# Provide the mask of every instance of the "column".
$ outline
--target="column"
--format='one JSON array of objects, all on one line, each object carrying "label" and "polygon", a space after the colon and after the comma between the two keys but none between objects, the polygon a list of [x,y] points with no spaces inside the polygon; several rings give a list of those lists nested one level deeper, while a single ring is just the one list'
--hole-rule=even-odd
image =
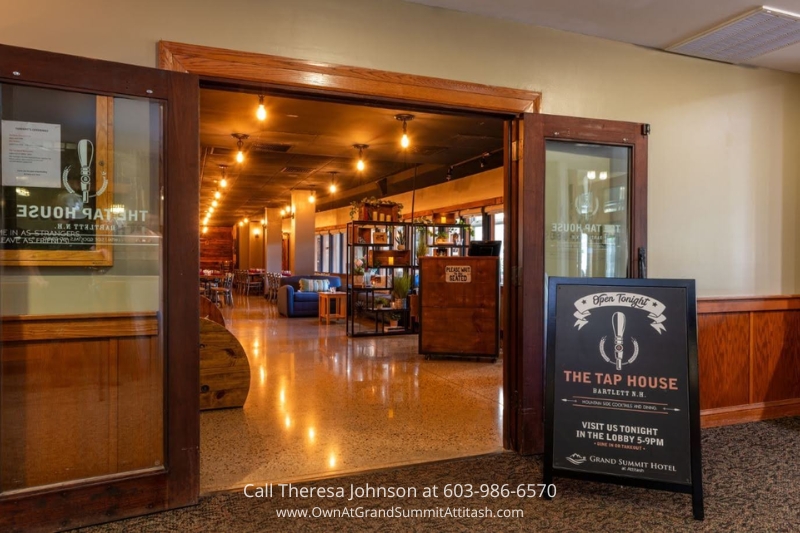
[{"label": "column", "polygon": [[281,268],[282,254],[282,221],[279,208],[265,208],[264,215],[266,222],[266,227],[264,231],[265,259],[265,268],[267,272],[279,272],[283,269]]},{"label": "column", "polygon": [[309,202],[310,190],[293,190],[291,197],[291,206],[294,212],[294,217],[291,222],[290,243],[290,263],[293,274],[298,275],[313,274],[315,269],[314,258],[316,204]]}]

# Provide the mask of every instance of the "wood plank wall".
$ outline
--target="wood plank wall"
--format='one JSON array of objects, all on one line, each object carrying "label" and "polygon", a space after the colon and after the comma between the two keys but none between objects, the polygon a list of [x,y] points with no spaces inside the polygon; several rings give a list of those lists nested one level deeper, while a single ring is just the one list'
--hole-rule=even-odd
[{"label": "wood plank wall", "polygon": [[206,234],[200,233],[200,267],[204,269],[217,269],[223,261],[233,262],[234,247],[233,232],[233,227],[209,227]]},{"label": "wood plank wall", "polygon": [[164,373],[159,340],[159,322],[155,313],[143,314],[53,316],[33,317],[2,317],[3,346],[0,370],[3,379],[0,394],[0,490],[5,492],[43,485],[134,470],[164,467],[163,392]]},{"label": "wood plank wall", "polygon": [[698,300],[698,347],[701,417],[703,427],[707,427],[788,416],[800,415],[800,295],[756,298],[707,298]]}]

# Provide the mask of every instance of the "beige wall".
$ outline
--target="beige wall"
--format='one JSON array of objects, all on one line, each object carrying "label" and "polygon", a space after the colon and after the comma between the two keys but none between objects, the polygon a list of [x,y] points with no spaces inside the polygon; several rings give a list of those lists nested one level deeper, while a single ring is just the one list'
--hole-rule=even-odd
[{"label": "beige wall", "polygon": [[699,295],[771,294],[800,292],[799,195],[800,145],[800,76],[714,63],[572,34],[390,0],[324,1],[231,0],[224,4],[205,0],[129,1],[74,0],[67,3],[34,0],[4,5],[0,28],[0,41],[11,44],[150,66],[156,65],[156,41],[162,39],[542,91],[544,113],[650,122],[649,264],[651,277],[696,277]]}]

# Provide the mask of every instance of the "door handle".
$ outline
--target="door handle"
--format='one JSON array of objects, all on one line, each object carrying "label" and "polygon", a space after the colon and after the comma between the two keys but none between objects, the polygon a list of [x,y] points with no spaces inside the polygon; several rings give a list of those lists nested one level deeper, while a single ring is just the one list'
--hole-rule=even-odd
[{"label": "door handle", "polygon": [[638,247],[638,277],[643,279],[647,277],[647,268],[646,247]]}]

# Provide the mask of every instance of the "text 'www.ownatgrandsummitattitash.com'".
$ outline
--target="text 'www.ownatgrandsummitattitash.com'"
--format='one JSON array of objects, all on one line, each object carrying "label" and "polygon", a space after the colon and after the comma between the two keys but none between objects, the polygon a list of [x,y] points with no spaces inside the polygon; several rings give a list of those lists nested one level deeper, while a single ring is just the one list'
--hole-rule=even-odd
[{"label": "text 'www.ownatgrandsummitattitash.com'", "polygon": [[[399,486],[350,485],[345,487],[298,487],[291,484],[268,484],[261,486],[249,484],[244,489],[244,496],[250,498],[282,499],[295,504],[314,498],[341,502],[342,506],[318,506],[277,508],[276,515],[280,518],[363,518],[521,518],[525,516],[522,509],[492,509],[485,504],[500,499],[507,501],[543,497],[554,497],[556,492],[555,485],[534,484],[482,484],[478,485],[454,483],[421,487]],[[389,507],[377,506],[375,499],[388,500],[402,499],[404,504],[413,498],[430,505],[417,506],[393,505]],[[435,501],[439,498],[449,499],[448,505],[440,505]]]}]

